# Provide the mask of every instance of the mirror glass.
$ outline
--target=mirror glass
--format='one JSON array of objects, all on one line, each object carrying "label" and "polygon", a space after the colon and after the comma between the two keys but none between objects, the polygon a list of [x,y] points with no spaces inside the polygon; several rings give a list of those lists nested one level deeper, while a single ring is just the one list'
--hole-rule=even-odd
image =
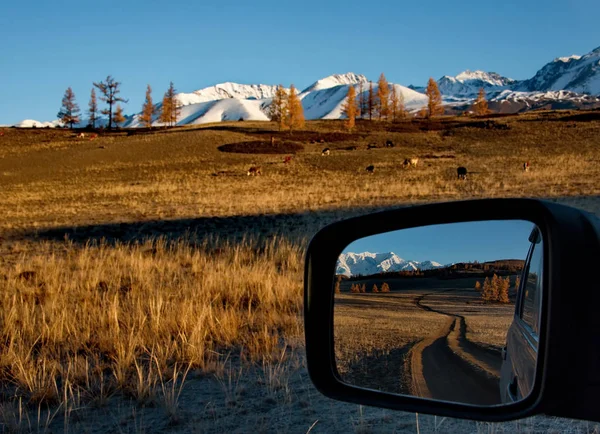
[{"label": "mirror glass", "polygon": [[360,239],[347,246],[339,257],[334,277],[334,338],[337,369],[343,382],[356,386],[404,395],[484,406],[504,404],[520,400],[530,393],[535,375],[542,295],[543,241],[537,227],[531,222],[519,220],[469,222],[427,226],[384,233]]}]

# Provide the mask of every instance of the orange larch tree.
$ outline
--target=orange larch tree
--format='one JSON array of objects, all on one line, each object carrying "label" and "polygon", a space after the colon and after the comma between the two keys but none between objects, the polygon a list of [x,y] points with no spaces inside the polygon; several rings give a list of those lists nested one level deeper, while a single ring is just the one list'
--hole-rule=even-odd
[{"label": "orange larch tree", "polygon": [[477,115],[485,115],[489,113],[488,103],[486,99],[485,91],[482,86],[479,91],[478,96],[472,108],[473,112]]},{"label": "orange larch tree", "polygon": [[428,97],[428,117],[431,117],[443,114],[444,113],[444,109],[442,105],[442,98],[436,81],[432,78],[430,78],[427,85],[426,94]]},{"label": "orange larch tree", "polygon": [[291,135],[294,129],[298,129],[304,127],[305,121],[302,103],[301,102],[296,92],[294,85],[293,84],[290,86],[289,93],[287,103],[287,108],[286,125],[289,129]]},{"label": "orange larch tree", "polygon": [[151,94],[152,90],[150,85],[148,83],[147,87],[145,99],[140,117],[140,119],[143,125],[148,128],[151,128],[153,120],[153,118],[156,113],[156,109],[153,103]]},{"label": "orange larch tree", "polygon": [[377,101],[377,109],[379,120],[387,120],[389,113],[389,84],[384,74],[382,72],[378,80]]},{"label": "orange larch tree", "polygon": [[355,119],[357,115],[358,110],[356,98],[356,93],[353,85],[350,85],[348,89],[347,97],[342,109],[343,114],[347,117],[345,124],[348,130],[352,130],[355,125]]}]

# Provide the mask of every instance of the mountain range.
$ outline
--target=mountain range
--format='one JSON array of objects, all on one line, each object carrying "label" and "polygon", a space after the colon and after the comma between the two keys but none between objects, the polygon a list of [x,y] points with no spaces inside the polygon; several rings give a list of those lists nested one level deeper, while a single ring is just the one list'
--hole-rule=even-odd
[{"label": "mountain range", "polygon": [[388,272],[424,270],[439,268],[444,266],[434,261],[422,261],[406,260],[401,258],[393,252],[381,253],[369,253],[371,252],[355,253],[349,252],[340,255],[336,267],[336,274],[350,277],[360,275],[370,275]]},{"label": "mountain range", "polygon": [[[557,58],[542,67],[532,78],[518,81],[492,72],[466,70],[455,76],[443,76],[437,81],[448,113],[460,112],[469,108],[480,89],[484,89],[492,110],[504,113],[512,113],[541,108],[551,109],[588,108],[600,107],[600,46],[586,55],[575,55]],[[256,84],[242,84],[227,82],[190,92],[177,94],[177,98],[182,107],[178,125],[191,125],[213,122],[247,120],[268,120],[268,110],[276,89],[276,85]],[[345,74],[336,74],[318,80],[298,93],[303,106],[306,119],[339,119],[343,117],[342,108],[350,85],[358,91],[362,83],[364,93],[368,93],[369,81],[366,76],[350,72]],[[408,111],[414,113],[427,104],[424,86],[406,86],[390,83],[403,98]],[[25,120],[15,125],[22,127],[58,126],[59,121],[43,122]],[[123,127],[140,127],[139,113],[127,117]],[[88,123],[84,119],[79,126],[84,126]],[[377,92],[377,84],[375,80],[373,86]],[[156,120],[153,125],[161,125]]]}]

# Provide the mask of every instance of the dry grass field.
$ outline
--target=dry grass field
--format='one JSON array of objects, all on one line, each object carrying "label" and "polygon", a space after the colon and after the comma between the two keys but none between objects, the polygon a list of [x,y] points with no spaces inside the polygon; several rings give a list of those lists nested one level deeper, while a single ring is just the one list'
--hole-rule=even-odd
[{"label": "dry grass field", "polygon": [[[486,120],[447,118],[437,121],[408,121],[398,124],[360,123],[352,134],[344,132],[340,121],[316,121],[290,136],[269,123],[236,122],[165,130],[107,133],[90,142],[66,130],[1,129],[0,148],[0,422],[4,431],[139,432],[151,431],[212,432],[230,431],[297,432],[366,431],[415,432],[416,416],[339,403],[321,397],[307,379],[302,348],[302,272],[304,247],[313,233],[331,221],[374,210],[426,202],[489,197],[548,197],[598,212],[600,189],[600,113],[547,112]],[[421,430],[506,431],[536,429],[584,430],[584,425],[541,418],[509,424],[485,424],[420,416]],[[458,165],[470,171],[467,182],[455,180]],[[403,159],[419,156],[418,167],[402,169]],[[262,176],[246,176],[249,166],[262,166]],[[529,160],[532,170],[525,174],[520,168]],[[331,148],[331,156],[320,156],[324,147]],[[372,175],[364,170],[371,164],[376,168]],[[389,138],[396,147],[383,148]]]}]

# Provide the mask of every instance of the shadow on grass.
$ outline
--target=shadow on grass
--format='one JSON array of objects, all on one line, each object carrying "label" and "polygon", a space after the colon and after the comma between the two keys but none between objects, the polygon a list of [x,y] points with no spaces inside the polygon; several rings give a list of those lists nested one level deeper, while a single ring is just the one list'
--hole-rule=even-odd
[{"label": "shadow on grass", "polygon": [[172,240],[186,239],[192,244],[210,242],[220,245],[226,243],[235,244],[245,240],[253,241],[260,245],[275,238],[284,238],[292,242],[307,243],[318,230],[331,223],[347,218],[392,208],[393,207],[362,207],[358,208],[339,209],[311,212],[280,214],[261,214],[221,217],[204,217],[185,219],[163,220],[155,220],[75,226],[67,226],[48,229],[26,231],[7,235],[9,239],[23,239],[31,241],[63,241],[67,239],[78,244],[93,244],[101,242],[111,244],[122,242],[127,243],[140,243],[160,239]]}]

